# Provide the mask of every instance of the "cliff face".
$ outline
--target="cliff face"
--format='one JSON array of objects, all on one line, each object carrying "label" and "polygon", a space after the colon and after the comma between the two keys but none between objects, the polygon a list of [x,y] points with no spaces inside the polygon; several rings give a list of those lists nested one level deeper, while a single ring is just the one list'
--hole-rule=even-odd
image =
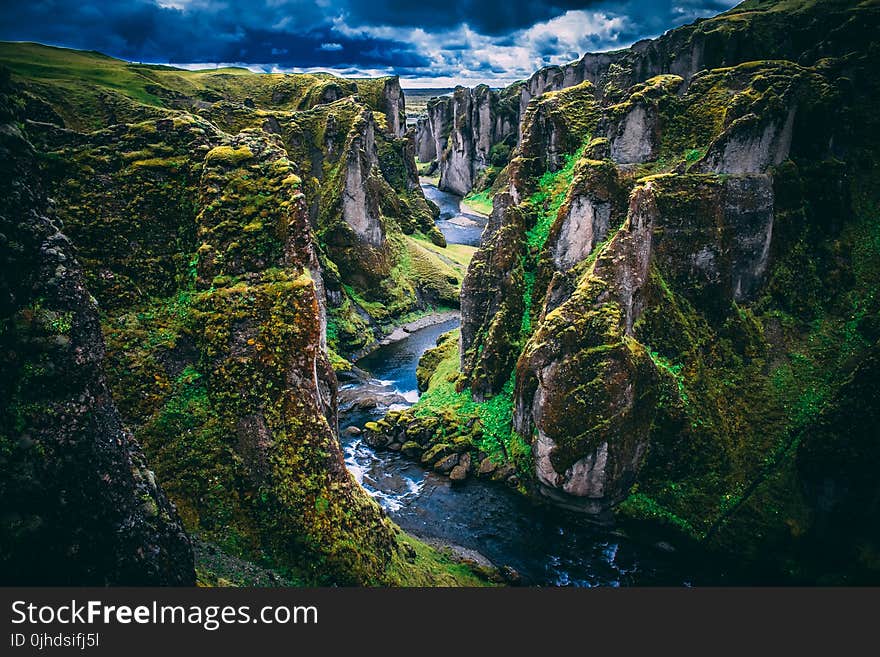
[{"label": "cliff face", "polygon": [[[351,367],[340,355],[369,344],[399,315],[428,308],[428,303],[458,303],[447,265],[433,249],[444,242],[418,184],[411,142],[401,136],[403,97],[396,79],[345,81],[326,77],[194,74],[183,85],[178,74],[144,69],[157,105],[141,104],[132,90],[101,89],[99,103],[125,107],[126,123],[86,103],[68,104],[45,79],[17,73],[13,102],[24,108],[27,129],[40,150],[29,172],[49,193],[81,262],[76,299],[94,294],[102,313],[90,302],[90,342],[69,346],[83,363],[106,366],[110,391],[98,374],[86,390],[108,419],[99,421],[118,434],[120,457],[132,461],[134,508],[117,492],[107,498],[136,526],[149,571],[139,579],[98,564],[95,576],[112,580],[192,583],[192,553],[180,522],[156,482],[176,505],[186,531],[229,554],[279,569],[301,584],[416,584],[472,582],[423,545],[418,554],[347,472],[336,433],[336,368]],[[18,416],[4,422],[4,440],[28,442],[30,394],[24,383],[9,392]],[[59,321],[60,311],[40,296],[37,322]],[[75,503],[84,510],[101,491],[83,488]],[[15,496],[8,507],[24,514],[29,504]],[[7,543],[24,551],[30,540],[22,534]],[[72,568],[69,582],[91,581]],[[46,540],[56,540],[57,527],[45,527]],[[90,396],[73,406],[87,413]],[[39,522],[23,515],[23,528]],[[120,76],[131,69],[120,61]],[[95,89],[84,82],[85,97]],[[155,475],[143,465],[144,453]]]},{"label": "cliff face", "polygon": [[418,119],[415,135],[416,153],[422,162],[437,160],[439,165],[439,188],[461,195],[467,194],[473,187],[481,172],[491,165],[493,147],[515,137],[517,126],[517,117],[510,93],[490,90],[485,84],[473,88],[457,87],[452,96],[436,98],[429,103],[427,116]]},{"label": "cliff face", "polygon": [[405,95],[400,86],[398,77],[394,76],[384,78],[355,80],[359,97],[364,102],[371,108],[378,111],[381,115],[384,130],[389,136],[397,138],[404,137],[406,130],[406,118]]},{"label": "cliff face", "polygon": [[[877,337],[876,207],[877,125],[871,110],[878,96],[875,30],[880,20],[877,9],[829,0],[816,3],[751,3],[617,53],[586,56],[570,67],[540,71],[520,91],[534,96],[521,114],[520,140],[507,169],[508,188],[495,195],[495,211],[463,284],[460,351],[446,345],[424,361],[425,400],[408,415],[393,417],[388,431],[416,435],[423,459],[448,440],[450,409],[471,419],[453,444],[471,444],[471,458],[490,458],[485,470],[515,467],[517,485],[561,505],[594,514],[657,521],[696,541],[801,581],[876,580],[877,522],[878,487],[864,480],[864,462],[877,460],[877,445],[863,440],[868,424],[840,419],[849,394],[870,399],[872,386],[857,394],[854,387],[873,367]],[[815,434],[841,448],[826,469]],[[432,412],[441,426],[422,435],[418,418]],[[460,357],[460,371],[450,373],[451,358]]]},{"label": "cliff face", "polygon": [[0,498],[4,512],[0,526],[0,569],[4,585],[192,585],[195,579],[192,550],[174,506],[169,501],[146,462],[143,451],[121,419],[108,387],[103,367],[104,347],[96,304],[88,292],[74,247],[50,213],[37,164],[37,156],[22,132],[7,77],[0,82],[0,141],[2,210],[0,217],[3,281],[0,285],[0,326],[3,409],[0,415]]},{"label": "cliff face", "polygon": [[544,491],[570,505],[582,504],[597,513],[626,498],[647,452],[659,396],[658,378],[665,371],[653,363],[649,351],[659,349],[655,341],[640,341],[640,323],[651,300],[651,284],[658,285],[660,276],[673,289],[686,289],[690,303],[710,315],[727,313],[726,304],[749,301],[749,293],[760,287],[766,268],[773,222],[773,183],[768,175],[737,176],[722,179],[686,175],[672,181],[662,179],[637,185],[630,195],[628,217],[563,303],[554,295],[555,308],[544,316],[536,332],[527,342],[518,362],[514,429],[523,435],[533,435],[536,475]]},{"label": "cliff face", "polygon": [[[869,38],[868,27],[858,22],[849,3],[842,1],[786,4],[767,0],[750,0],[723,14],[672,30],[660,38],[641,41],[624,50],[601,53],[587,53],[578,60],[565,65],[544,67],[527,79],[492,94],[498,102],[485,104],[487,115],[479,121],[467,121],[463,130],[450,129],[447,122],[455,102],[453,98],[438,99],[446,108],[444,113],[430,112],[419,120],[415,137],[418,157],[423,162],[437,160],[441,176],[441,188],[460,194],[487,187],[492,182],[478,175],[490,165],[479,145],[488,142],[488,148],[503,143],[513,145],[525,136],[526,115],[531,100],[549,92],[557,91],[589,82],[598,99],[621,100],[629,88],[659,75],[673,75],[682,79],[681,92],[686,91],[692,78],[700,72],[764,59],[781,60],[810,64],[826,57],[838,57],[848,53],[848,43]],[[638,134],[637,124],[646,119],[636,112],[629,135]],[[790,29],[790,16],[799,23],[796,32]],[[628,157],[653,157],[647,152],[640,155],[631,152]],[[462,90],[457,97],[468,97],[468,90]],[[494,125],[494,132],[481,127]],[[443,156],[445,150],[456,157]],[[447,183],[443,172],[449,170]],[[625,147],[629,137],[620,144]]]},{"label": "cliff face", "polygon": [[496,200],[492,214],[483,233],[481,249],[474,256],[462,287],[461,370],[469,379],[474,396],[479,399],[500,389],[504,384],[513,365],[524,310],[523,299],[525,282],[522,264],[526,251],[524,235],[524,220],[510,195],[500,195]]}]

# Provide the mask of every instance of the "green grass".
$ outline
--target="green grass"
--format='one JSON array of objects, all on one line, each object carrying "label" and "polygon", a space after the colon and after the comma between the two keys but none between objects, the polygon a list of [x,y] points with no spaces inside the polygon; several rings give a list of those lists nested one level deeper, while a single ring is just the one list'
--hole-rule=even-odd
[{"label": "green grass", "polygon": [[618,511],[633,519],[638,519],[658,521],[671,525],[687,535],[694,536],[698,535],[692,526],[684,519],[676,515],[647,495],[637,492],[637,487],[634,487],[633,492],[618,506]]},{"label": "green grass", "polygon": [[521,333],[524,339],[531,335],[532,329],[531,312],[531,308],[533,300],[535,280],[535,272],[526,270],[524,273],[524,310],[521,327]]},{"label": "green grass", "polygon": [[449,244],[445,247],[441,247],[434,244],[422,235],[417,234],[409,237],[413,241],[423,248],[433,253],[443,259],[448,263],[453,263],[465,271],[478,247],[461,244]]},{"label": "green grass", "polygon": [[409,559],[396,552],[381,585],[411,587],[436,586],[465,587],[490,585],[486,580],[479,577],[466,565],[457,561],[444,551],[436,549],[401,531],[397,534],[397,541],[403,547],[402,551],[409,554]]},{"label": "green grass", "polygon": [[564,155],[564,165],[556,171],[546,171],[539,180],[537,191],[529,197],[528,203],[538,210],[538,216],[534,226],[527,231],[527,243],[530,248],[542,250],[549,235],[549,231],[556,219],[559,209],[564,201],[573,181],[573,177],[575,165],[582,155],[585,147],[582,145],[575,153]]},{"label": "green grass", "polygon": [[688,397],[685,388],[684,380],[682,374],[683,364],[673,364],[667,359],[663,357],[655,351],[647,350],[649,356],[656,366],[662,371],[668,374],[675,382],[682,402],[687,403]]},{"label": "green grass", "polygon": [[469,389],[455,390],[459,373],[458,367],[459,359],[458,338],[457,333],[450,338],[455,345],[440,363],[431,378],[428,389],[411,410],[416,417],[440,416],[455,417],[458,424],[464,425],[472,418],[478,418],[482,431],[476,447],[487,453],[494,463],[512,462],[520,472],[528,472],[530,465],[530,447],[527,441],[513,431],[512,424],[515,377],[513,372],[500,393],[482,402],[475,401]]},{"label": "green grass", "polygon": [[[330,86],[340,87],[344,95],[354,96],[361,87],[367,97],[363,99],[376,109],[384,79],[352,81],[325,74],[279,74],[255,73],[246,69],[229,67],[191,71],[168,66],[131,63],[93,51],[82,51],[24,42],[0,42],[0,62],[44,100],[64,119],[66,127],[91,130],[105,127],[107,116],[114,116],[117,122],[134,122],[174,107],[168,99],[183,97],[194,99],[225,99],[240,102],[250,99],[262,109],[297,110],[307,109],[318,103],[325,89]],[[385,115],[377,112],[376,121],[382,124]]]},{"label": "green grass", "polygon": [[494,195],[491,189],[486,189],[479,192],[471,192],[462,200],[462,204],[468,208],[479,213],[487,215],[491,214],[493,205],[493,199]]},{"label": "green grass", "polygon": [[39,80],[65,81],[79,84],[88,83],[116,90],[144,104],[162,106],[162,100],[145,89],[152,81],[141,74],[136,67],[129,65],[125,62],[93,51],[82,51],[54,47],[33,43],[18,43],[0,42],[0,62],[18,75]]}]

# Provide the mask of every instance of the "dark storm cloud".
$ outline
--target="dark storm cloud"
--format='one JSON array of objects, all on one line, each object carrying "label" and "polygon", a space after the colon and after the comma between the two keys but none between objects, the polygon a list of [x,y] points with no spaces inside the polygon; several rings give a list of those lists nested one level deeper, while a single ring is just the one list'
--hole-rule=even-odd
[{"label": "dark storm cloud", "polygon": [[95,50],[132,60],[188,62],[235,62],[310,67],[346,64],[366,66],[391,66],[398,62],[406,66],[424,66],[431,63],[415,52],[410,44],[368,36],[345,36],[335,32],[329,15],[311,2],[223,2],[171,0],[164,7],[151,0],[120,2],[113,0],[88,0],[82,3],[65,0],[44,0],[40,2],[25,2],[0,8],[0,40],[29,40]]},{"label": "dark storm cloud", "polygon": [[23,0],[0,3],[0,40],[27,40],[93,50],[135,61],[190,63],[239,63],[262,66],[378,71],[390,70],[413,77],[471,77],[482,73],[491,78],[520,78],[541,64],[572,59],[584,51],[624,47],[643,37],[657,35],[667,29],[730,8],[732,0],[354,0],[307,2],[296,0]]},{"label": "dark storm cloud", "polygon": [[448,28],[465,23],[479,32],[492,36],[501,36],[515,30],[526,28],[537,22],[546,20],[572,9],[588,9],[601,5],[600,1],[582,1],[555,0],[548,2],[529,0],[418,0],[372,0],[368,2],[349,2],[351,17],[362,22],[412,27],[417,26],[425,27],[432,26],[436,29]]}]

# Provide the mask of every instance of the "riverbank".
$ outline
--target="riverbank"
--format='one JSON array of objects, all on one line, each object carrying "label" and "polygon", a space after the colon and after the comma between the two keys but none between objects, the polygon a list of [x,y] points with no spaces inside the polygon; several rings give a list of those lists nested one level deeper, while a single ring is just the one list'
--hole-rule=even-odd
[{"label": "riverbank", "polygon": [[378,342],[376,346],[386,346],[405,339],[412,333],[418,330],[453,320],[460,320],[460,311],[448,311],[425,316],[398,326],[390,333]]},{"label": "riverbank", "polygon": [[489,196],[489,190],[485,190],[481,192],[469,194],[462,199],[461,205],[474,213],[487,217],[491,214],[493,206],[493,201],[491,196]]},{"label": "riverbank", "polygon": [[488,219],[487,215],[477,211],[472,211],[468,208],[463,208],[462,197],[440,190],[432,179],[421,177],[420,182],[426,198],[435,204],[439,209],[440,213],[435,223],[446,239],[448,244],[479,246],[482,233]]},{"label": "riverbank", "polygon": [[[455,309],[439,310],[429,309],[413,319],[390,327],[390,330],[350,356],[347,361],[353,365],[357,362],[367,357],[381,347],[401,341],[415,331],[447,322],[460,319],[460,311]],[[356,374],[359,368],[355,367],[351,371]]]},{"label": "riverbank", "polygon": [[[381,505],[391,519],[409,534],[460,559],[484,573],[487,562],[497,569],[506,584],[578,586],[677,585],[707,582],[680,552],[671,552],[651,537],[635,539],[617,528],[599,527],[577,514],[556,509],[523,496],[503,482],[492,481],[490,477],[471,477],[459,483],[430,470],[402,451],[372,449],[365,441],[361,429],[369,422],[380,420],[391,410],[408,408],[419,399],[416,371],[421,354],[436,343],[438,336],[457,327],[457,319],[412,331],[402,339],[379,348],[355,364],[368,376],[364,381],[345,383],[340,390],[340,438],[348,469],[363,488]],[[358,397],[363,403],[350,403]]]}]

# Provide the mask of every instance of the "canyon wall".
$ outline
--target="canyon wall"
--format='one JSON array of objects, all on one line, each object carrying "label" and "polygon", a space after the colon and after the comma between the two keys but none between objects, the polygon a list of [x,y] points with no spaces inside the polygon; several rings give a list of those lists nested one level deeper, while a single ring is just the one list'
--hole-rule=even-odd
[{"label": "canyon wall", "polygon": [[128,426],[123,421],[111,395],[103,361],[105,351],[96,302],[89,294],[75,249],[54,213],[41,182],[37,155],[21,128],[22,113],[16,104],[7,74],[0,79],[0,192],[4,201],[0,218],[2,282],[0,286],[0,330],[3,409],[0,418],[0,504],[4,510],[0,522],[0,571],[5,585],[192,585],[195,580],[192,549],[175,507],[167,497]]},{"label": "canyon wall", "polygon": [[[542,70],[521,86],[520,137],[494,198],[494,211],[462,286],[462,326],[459,341],[447,340],[425,358],[421,378],[427,388],[422,408],[389,417],[373,434],[413,438],[423,461],[445,453],[469,454],[470,476],[505,471],[507,480],[529,495],[606,520],[614,517],[663,525],[681,540],[698,542],[758,568],[799,581],[876,581],[877,502],[880,490],[866,478],[865,464],[878,462],[877,443],[865,439],[875,412],[832,426],[876,361],[878,261],[876,235],[878,127],[872,108],[877,100],[876,8],[828,0],[798,3],[752,2],[616,53],[588,55],[569,67]],[[434,428],[419,420],[429,409],[440,421]],[[453,433],[444,419],[452,412],[460,416]],[[833,465],[821,465],[834,444]]]},{"label": "canyon wall", "polygon": [[[59,95],[52,80],[13,70],[8,102],[21,110],[10,136],[24,128],[34,145],[28,166],[6,183],[23,190],[22,171],[52,199],[53,219],[42,219],[40,200],[3,210],[16,231],[31,231],[25,255],[46,281],[14,293],[15,307],[4,313],[3,337],[15,359],[34,354],[34,362],[11,362],[3,421],[4,465],[12,469],[4,484],[3,566],[46,557],[42,574],[22,569],[22,582],[193,584],[219,580],[210,563],[194,561],[189,537],[216,552],[274,569],[292,583],[363,585],[469,583],[473,580],[425,545],[418,553],[347,471],[337,434],[337,371],[352,367],[342,356],[373,343],[401,315],[459,301],[445,261],[422,245],[445,245],[418,183],[411,142],[403,137],[404,99],[396,78],[354,81],[312,76],[172,72],[145,67],[137,82],[161,102],[142,104],[143,90],[113,89],[82,83],[76,104]],[[49,47],[10,44],[28,50],[35,60],[55,55]],[[51,401],[40,398],[46,380],[56,380]],[[418,249],[418,271],[409,263]],[[18,235],[3,228],[5,241]],[[121,76],[131,69],[118,61]]]},{"label": "canyon wall", "polygon": [[[853,19],[845,2],[822,2],[822,8],[800,5],[789,8],[798,22],[798,30],[790,30],[783,11],[772,10],[773,2],[756,1],[743,3],[723,14],[674,29],[655,39],[645,39],[624,50],[585,54],[572,63],[544,67],[525,80],[488,94],[499,102],[481,104],[484,116],[474,116],[467,110],[487,94],[476,92],[480,88],[456,90],[454,96],[435,99],[435,111],[419,118],[415,135],[417,156],[421,162],[437,161],[440,174],[440,189],[464,195],[476,187],[483,189],[492,183],[479,173],[492,166],[485,154],[495,145],[505,143],[513,147],[523,136],[523,123],[529,103],[543,94],[590,82],[598,98],[613,102],[622,98],[630,87],[659,75],[674,75],[682,78],[681,93],[686,91],[692,78],[700,72],[766,59],[811,63],[824,58],[847,54],[851,39],[865,39],[865,28]],[[450,120],[454,113],[458,118],[457,123]],[[507,163],[498,161],[499,169]]]}]

